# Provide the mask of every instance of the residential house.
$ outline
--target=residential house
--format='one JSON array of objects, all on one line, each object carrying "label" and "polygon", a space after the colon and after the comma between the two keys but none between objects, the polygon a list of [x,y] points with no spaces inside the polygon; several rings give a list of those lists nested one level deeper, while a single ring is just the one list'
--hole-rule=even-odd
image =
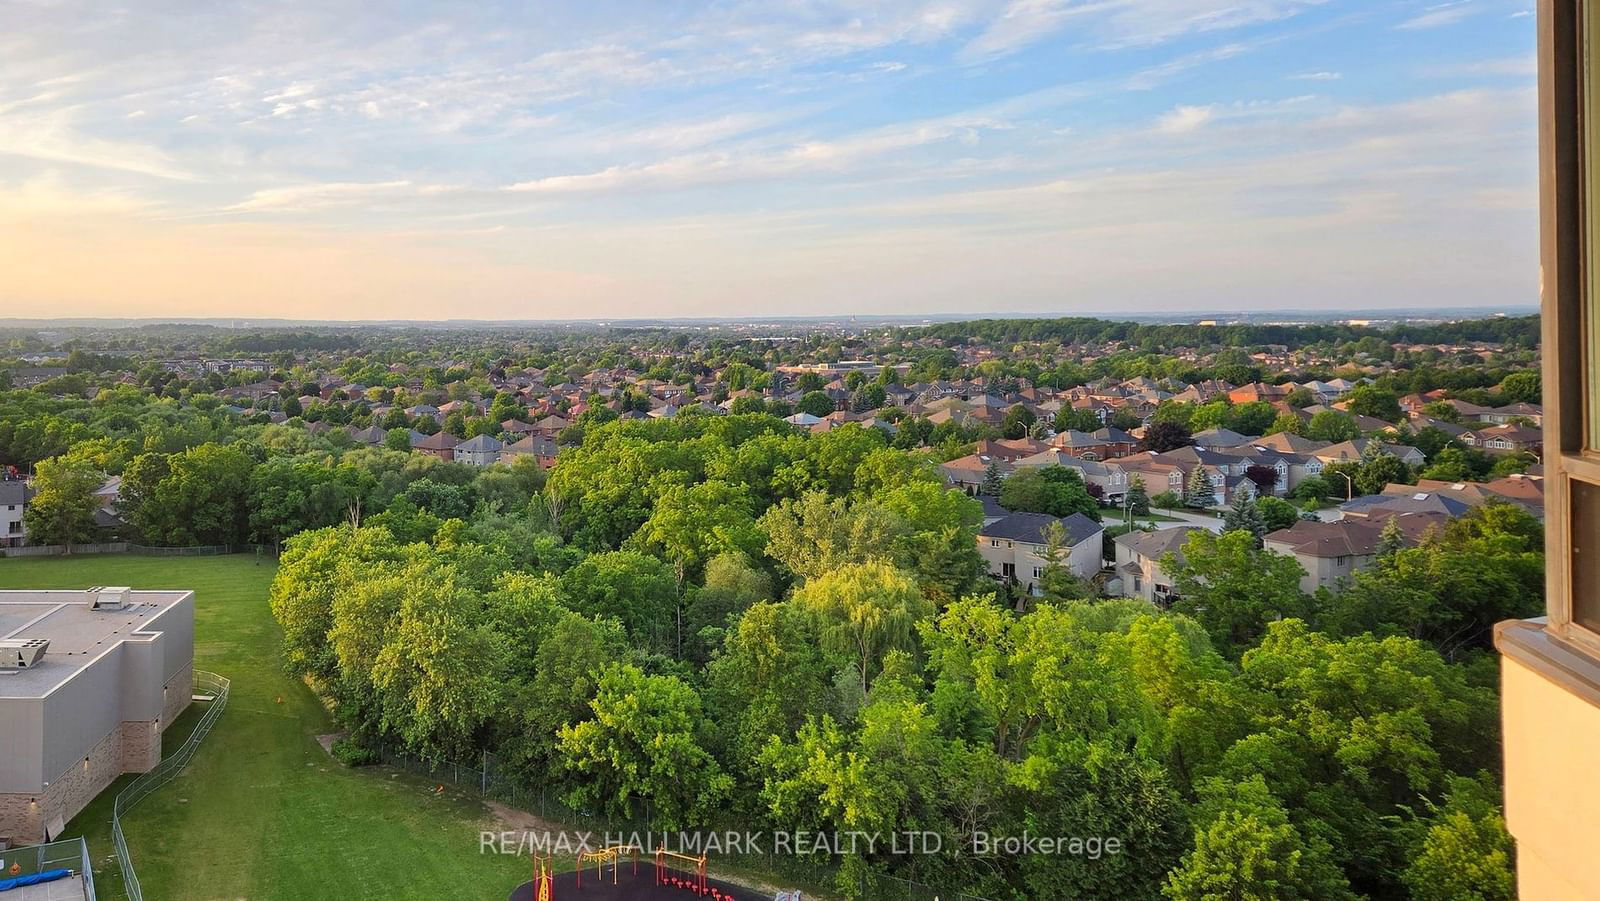
[{"label": "residential house", "polygon": [[1381,546],[1381,535],[1390,519],[1397,523],[1407,546],[1416,544],[1429,529],[1442,529],[1450,517],[1438,512],[1412,512],[1327,522],[1300,520],[1289,527],[1267,534],[1264,547],[1269,551],[1294,558],[1305,573],[1300,582],[1301,590],[1309,594],[1321,588],[1334,588],[1350,579],[1353,573],[1372,567]]},{"label": "residential house", "polygon": [[529,434],[515,442],[504,445],[499,454],[499,462],[510,463],[521,457],[532,456],[541,468],[548,470],[555,465],[559,452],[559,446],[555,440],[546,436]]},{"label": "residential house", "polygon": [[1066,534],[1066,567],[1079,578],[1088,579],[1100,570],[1103,551],[1102,540],[1103,526],[1081,513],[1062,518],[1040,513],[1011,513],[979,528],[977,546],[991,576],[1003,582],[1021,584],[1031,594],[1039,594],[1039,581],[1047,564],[1046,555],[1050,526],[1058,521]]},{"label": "residential house", "polygon": [[454,457],[454,450],[462,440],[451,434],[441,431],[425,438],[419,443],[413,445],[414,450],[435,456],[446,461],[452,461]]},{"label": "residential house", "polygon": [[1373,445],[1378,445],[1372,453],[1386,453],[1397,457],[1408,466],[1415,467],[1425,465],[1426,456],[1419,449],[1407,445],[1382,443],[1375,439],[1359,438],[1354,440],[1337,443],[1313,452],[1314,456],[1325,464],[1346,463],[1358,463],[1364,460],[1364,456]]},{"label": "residential house", "polygon": [[1533,403],[1519,402],[1489,410],[1479,416],[1481,421],[1499,424],[1507,423],[1517,419],[1526,419],[1536,428],[1542,426],[1543,416],[1543,410],[1542,405]]},{"label": "residential house", "polygon": [[1541,430],[1512,423],[1506,423],[1462,433],[1459,438],[1466,446],[1478,448],[1489,454],[1507,454],[1524,452],[1543,455],[1543,434]]},{"label": "residential house", "polygon": [[453,461],[476,466],[486,466],[498,461],[500,453],[504,446],[500,440],[488,435],[478,435],[456,445],[453,450]]},{"label": "residential house", "polygon": [[20,547],[26,545],[26,528],[24,522],[24,515],[26,508],[34,493],[32,488],[27,482],[19,480],[0,480],[0,547]]},{"label": "residential house", "polygon": [[1140,599],[1164,605],[1170,601],[1173,594],[1172,579],[1161,567],[1162,558],[1169,553],[1175,554],[1178,562],[1182,562],[1182,547],[1192,532],[1205,530],[1200,526],[1180,526],[1151,532],[1133,531],[1114,538],[1116,579],[1108,587],[1117,586],[1121,596]]}]

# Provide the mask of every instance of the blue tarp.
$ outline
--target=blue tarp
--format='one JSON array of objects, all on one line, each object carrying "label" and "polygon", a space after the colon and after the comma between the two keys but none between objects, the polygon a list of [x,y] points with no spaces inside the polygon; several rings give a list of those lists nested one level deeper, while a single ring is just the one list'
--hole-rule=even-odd
[{"label": "blue tarp", "polygon": [[0,892],[35,885],[42,884],[70,877],[73,871],[69,869],[56,869],[35,874],[6,879],[0,879]]}]

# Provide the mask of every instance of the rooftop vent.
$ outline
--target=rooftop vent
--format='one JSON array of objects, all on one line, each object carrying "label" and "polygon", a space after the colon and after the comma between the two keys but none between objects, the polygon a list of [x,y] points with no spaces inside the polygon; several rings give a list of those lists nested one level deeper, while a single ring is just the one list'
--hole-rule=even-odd
[{"label": "rooftop vent", "polygon": [[49,640],[41,638],[30,639],[0,639],[0,670],[13,670],[29,668],[37,665],[44,655],[49,645]]},{"label": "rooftop vent", "polygon": [[131,588],[124,586],[118,587],[95,587],[87,590],[91,601],[92,609],[97,610],[115,611],[126,609],[130,600]]}]

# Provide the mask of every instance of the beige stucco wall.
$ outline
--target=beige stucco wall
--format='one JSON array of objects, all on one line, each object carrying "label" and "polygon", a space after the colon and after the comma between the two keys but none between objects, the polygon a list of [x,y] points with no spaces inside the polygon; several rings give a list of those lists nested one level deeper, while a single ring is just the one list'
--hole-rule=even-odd
[{"label": "beige stucco wall", "polygon": [[1596,778],[1595,750],[1600,747],[1600,708],[1557,685],[1512,657],[1501,655],[1502,715],[1506,778],[1506,812],[1508,828],[1517,841],[1519,896],[1526,901],[1590,901],[1600,897],[1600,870],[1589,865],[1600,835],[1600,779]]}]

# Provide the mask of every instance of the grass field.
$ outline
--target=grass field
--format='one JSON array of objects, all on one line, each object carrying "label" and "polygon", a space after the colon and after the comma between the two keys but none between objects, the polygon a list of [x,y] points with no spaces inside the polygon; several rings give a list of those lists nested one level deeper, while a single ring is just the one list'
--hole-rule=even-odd
[{"label": "grass field", "polygon": [[[0,559],[0,588],[80,588],[96,585],[129,585],[136,588],[193,589],[196,593],[196,668],[214,671],[233,680],[229,706],[187,770],[148,798],[123,823],[146,898],[156,901],[351,899],[501,899],[525,877],[523,860],[479,854],[478,831],[497,828],[479,803],[454,794],[434,795],[429,787],[386,770],[342,768],[321,749],[315,737],[333,730],[327,714],[305,685],[287,676],[280,665],[279,631],[265,602],[274,564],[249,556],[170,558],[99,556]],[[109,824],[112,797],[131,777],[124,777],[69,824],[69,834],[88,838],[100,899],[123,899],[122,881],[112,854]],[[168,751],[186,736],[197,714],[192,710],[167,730]]]}]

